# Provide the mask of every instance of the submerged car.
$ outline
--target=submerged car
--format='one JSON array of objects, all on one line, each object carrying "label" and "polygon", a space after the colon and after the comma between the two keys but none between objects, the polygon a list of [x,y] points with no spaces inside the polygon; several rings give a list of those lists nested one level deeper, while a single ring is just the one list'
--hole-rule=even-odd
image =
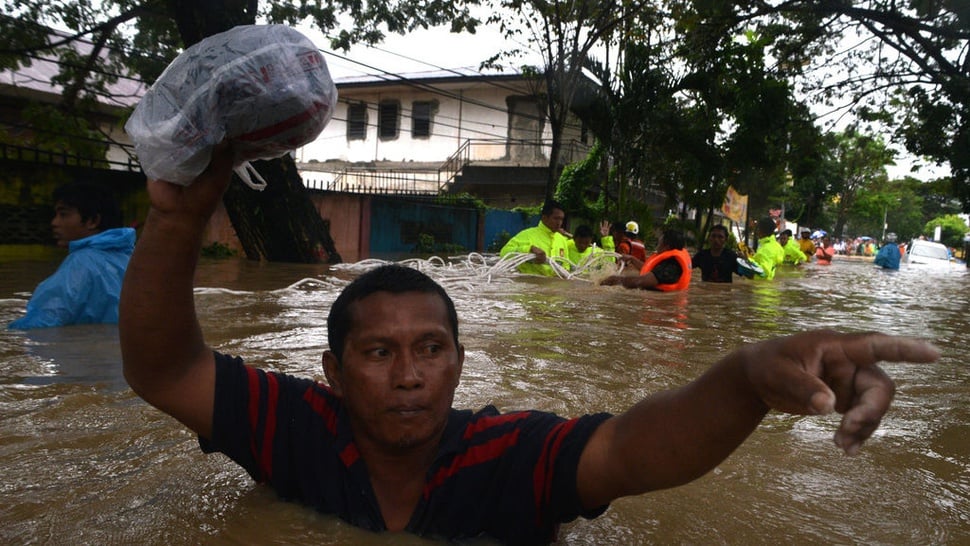
[{"label": "submerged car", "polygon": [[913,267],[929,268],[933,269],[948,270],[953,267],[949,250],[946,246],[940,243],[926,240],[913,240],[907,249],[902,261]]}]

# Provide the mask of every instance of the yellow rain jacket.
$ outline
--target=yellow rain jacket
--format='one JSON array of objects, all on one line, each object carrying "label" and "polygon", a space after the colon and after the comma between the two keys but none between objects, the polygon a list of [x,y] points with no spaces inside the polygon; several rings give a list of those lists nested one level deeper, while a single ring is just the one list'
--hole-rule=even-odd
[{"label": "yellow rain jacket", "polygon": [[566,243],[566,257],[576,266],[581,265],[594,253],[604,252],[603,250],[595,245],[595,243],[590,245],[585,251],[579,252],[573,239],[568,239]]},{"label": "yellow rain jacket", "polygon": [[797,265],[808,261],[808,258],[800,248],[800,246],[794,239],[789,238],[785,246],[783,247],[784,251],[784,263]]},{"label": "yellow rain jacket", "polygon": [[[509,240],[499,252],[503,257],[511,253],[530,253],[533,246],[542,249],[546,254],[548,260],[559,258],[565,258],[567,254],[566,245],[568,240],[561,234],[550,230],[541,221],[536,227],[524,229]],[[539,264],[528,262],[519,265],[518,269],[521,273],[550,276],[556,275],[549,263]]]},{"label": "yellow rain jacket", "polygon": [[758,241],[758,250],[750,259],[759,265],[764,271],[765,275],[763,278],[770,280],[774,278],[776,267],[784,261],[785,252],[783,248],[772,235],[763,238]]}]

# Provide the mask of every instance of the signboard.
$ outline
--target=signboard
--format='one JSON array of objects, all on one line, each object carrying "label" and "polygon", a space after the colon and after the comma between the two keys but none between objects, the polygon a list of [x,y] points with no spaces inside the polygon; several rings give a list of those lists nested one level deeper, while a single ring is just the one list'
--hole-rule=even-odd
[{"label": "signboard", "polygon": [[739,194],[733,187],[729,186],[722,207],[723,214],[734,222],[743,224],[747,214],[748,196]]}]

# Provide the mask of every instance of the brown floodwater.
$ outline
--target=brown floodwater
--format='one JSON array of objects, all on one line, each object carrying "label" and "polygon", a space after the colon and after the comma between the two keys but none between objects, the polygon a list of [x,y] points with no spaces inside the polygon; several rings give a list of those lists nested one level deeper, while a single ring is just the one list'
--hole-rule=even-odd
[{"label": "brown floodwater", "polygon": [[[940,274],[909,269],[888,273],[863,262],[838,260],[832,265],[780,273],[774,282],[737,282],[732,285],[693,284],[686,293],[665,294],[599,287],[578,281],[526,278],[469,279],[446,283],[457,304],[467,358],[455,405],[476,408],[491,403],[504,410],[537,408],[569,416],[598,411],[620,412],[650,393],[690,381],[732,348],[744,342],[823,327],[847,331],[876,330],[931,339],[942,351],[941,361],[930,365],[894,364],[885,366],[898,384],[898,395],[882,426],[858,457],[845,457],[831,443],[837,417],[793,417],[773,413],[735,454],[702,479],[680,488],[616,501],[603,517],[564,524],[560,537],[563,544],[970,544],[970,369],[966,358],[970,328],[970,275],[962,268]],[[111,326],[81,326],[24,332],[0,331],[0,544],[426,544],[408,535],[377,535],[355,529],[333,517],[281,501],[221,455],[202,455],[192,434],[133,395],[122,379],[116,329]],[[203,262],[198,275],[197,306],[209,344],[275,370],[323,378],[318,361],[325,346],[327,308],[353,273],[319,266],[267,264],[233,260]],[[30,291],[57,263],[20,261],[0,263],[0,324],[19,317]]]}]

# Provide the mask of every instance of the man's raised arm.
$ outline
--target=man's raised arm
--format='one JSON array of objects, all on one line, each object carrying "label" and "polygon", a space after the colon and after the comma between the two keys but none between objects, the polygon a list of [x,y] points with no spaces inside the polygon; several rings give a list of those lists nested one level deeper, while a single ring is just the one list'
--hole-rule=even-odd
[{"label": "man's raised arm", "polygon": [[712,470],[748,437],[770,409],[801,415],[819,415],[837,411],[844,415],[835,435],[835,444],[849,454],[855,454],[876,428],[889,407],[895,388],[891,379],[875,364],[882,361],[932,362],[940,356],[933,346],[920,340],[877,334],[840,334],[827,330],[774,339],[736,349],[696,380],[680,388],[648,397],[626,412],[607,421],[593,434],[581,457],[576,486],[587,509],[601,506],[616,498],[684,484]]},{"label": "man's raised arm", "polygon": [[128,267],[121,294],[119,328],[125,377],[132,389],[146,401],[178,419],[203,437],[210,437],[215,380],[214,357],[206,345],[196,316],[193,295],[193,280],[205,227],[231,178],[232,156],[226,145],[220,145],[214,152],[209,167],[189,187],[151,180],[146,185],[152,205]]}]

